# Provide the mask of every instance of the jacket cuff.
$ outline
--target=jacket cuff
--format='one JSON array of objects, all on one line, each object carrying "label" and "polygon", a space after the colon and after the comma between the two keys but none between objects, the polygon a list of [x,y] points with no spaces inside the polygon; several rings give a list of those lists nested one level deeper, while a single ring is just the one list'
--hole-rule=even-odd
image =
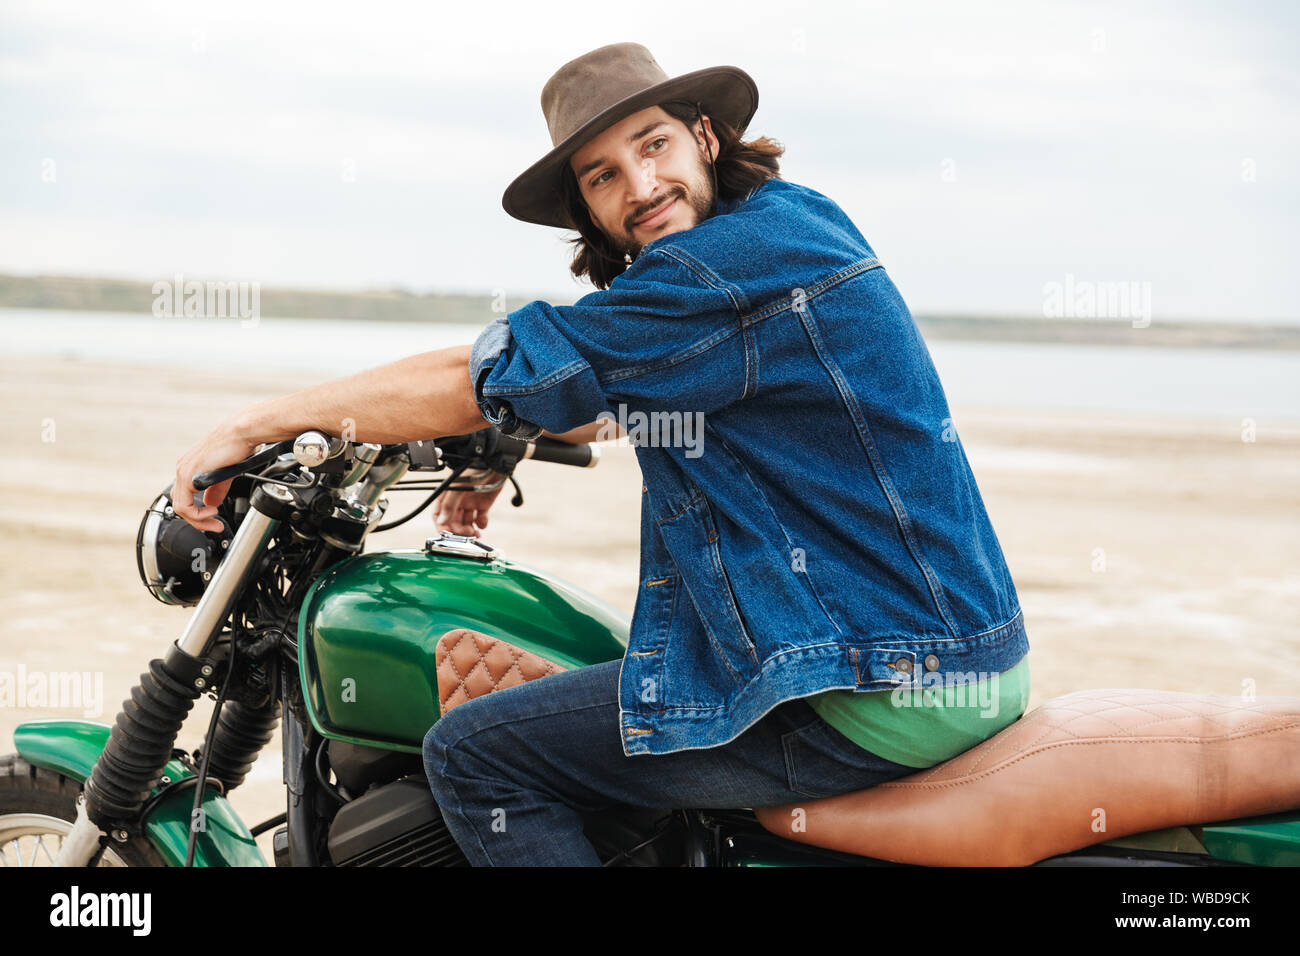
[{"label": "jacket cuff", "polygon": [[483,385],[502,355],[511,345],[512,339],[507,318],[503,316],[495,319],[485,327],[473,344],[469,359],[470,378],[474,388],[475,400],[484,418],[504,434],[523,440],[530,440],[539,436],[543,430],[541,426],[518,417],[506,399],[483,396]]}]

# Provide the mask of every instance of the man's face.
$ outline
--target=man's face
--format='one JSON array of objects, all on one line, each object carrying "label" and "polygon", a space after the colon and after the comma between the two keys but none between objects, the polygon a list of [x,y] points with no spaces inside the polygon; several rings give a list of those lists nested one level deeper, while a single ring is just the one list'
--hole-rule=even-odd
[{"label": "man's face", "polygon": [[707,215],[714,197],[700,134],[706,137],[715,160],[719,144],[711,129],[709,117],[703,116],[694,136],[685,125],[657,106],[635,113],[586,142],[569,160],[593,223],[621,250],[637,255],[643,245],[659,237],[692,228]]}]

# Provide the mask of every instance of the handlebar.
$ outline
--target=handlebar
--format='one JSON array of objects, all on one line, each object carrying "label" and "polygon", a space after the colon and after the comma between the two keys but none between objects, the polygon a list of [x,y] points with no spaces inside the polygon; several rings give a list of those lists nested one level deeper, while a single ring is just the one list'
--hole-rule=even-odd
[{"label": "handlebar", "polygon": [[[517,447],[516,457],[580,467],[593,467],[599,462],[599,450],[591,444],[571,444],[543,436],[527,441],[507,437],[497,432],[493,450]],[[200,491],[233,477],[265,467],[285,453],[294,450],[295,439],[287,439],[262,449],[240,462],[194,476],[192,483],[196,491]],[[434,446],[445,439],[440,438],[432,442],[402,443],[385,446],[378,457],[383,459],[394,453],[415,450],[409,446],[426,445]],[[433,448],[428,448],[411,457],[428,461]],[[361,443],[349,443],[354,447],[360,447]],[[469,436],[446,436],[448,438]]]},{"label": "handlebar", "polygon": [[596,465],[599,460],[599,449],[590,443],[570,444],[543,435],[529,442],[531,449],[524,456],[535,460],[588,468]]}]

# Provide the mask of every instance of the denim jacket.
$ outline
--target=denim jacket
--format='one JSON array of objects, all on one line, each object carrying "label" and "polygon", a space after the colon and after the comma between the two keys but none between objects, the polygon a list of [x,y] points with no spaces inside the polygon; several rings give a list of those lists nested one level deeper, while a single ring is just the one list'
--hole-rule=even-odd
[{"label": "denim jacket", "polygon": [[706,748],[727,743],[783,701],[837,688],[860,691],[970,683],[1017,664],[1029,647],[1015,587],[951,417],[931,356],[899,292],[859,230],[835,202],[811,188],[772,178],[690,229],[656,238],[610,286],[563,307],[536,300],[490,323],[473,345],[469,367],[477,401],[487,420],[520,437],[567,430],[607,417],[624,424],[643,475],[639,589],[619,682],[622,747],[626,755]]}]

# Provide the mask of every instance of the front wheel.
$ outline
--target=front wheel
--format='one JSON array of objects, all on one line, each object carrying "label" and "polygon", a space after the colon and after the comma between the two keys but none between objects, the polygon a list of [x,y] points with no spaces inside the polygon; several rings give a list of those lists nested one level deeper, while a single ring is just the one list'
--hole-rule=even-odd
[{"label": "front wheel", "polygon": [[[51,866],[76,818],[76,801],[82,785],[74,779],[50,770],[32,765],[16,753],[0,757],[0,867],[29,866]],[[166,866],[165,862],[153,846],[134,836],[125,844],[110,842],[100,857],[99,867],[148,866]]]}]

